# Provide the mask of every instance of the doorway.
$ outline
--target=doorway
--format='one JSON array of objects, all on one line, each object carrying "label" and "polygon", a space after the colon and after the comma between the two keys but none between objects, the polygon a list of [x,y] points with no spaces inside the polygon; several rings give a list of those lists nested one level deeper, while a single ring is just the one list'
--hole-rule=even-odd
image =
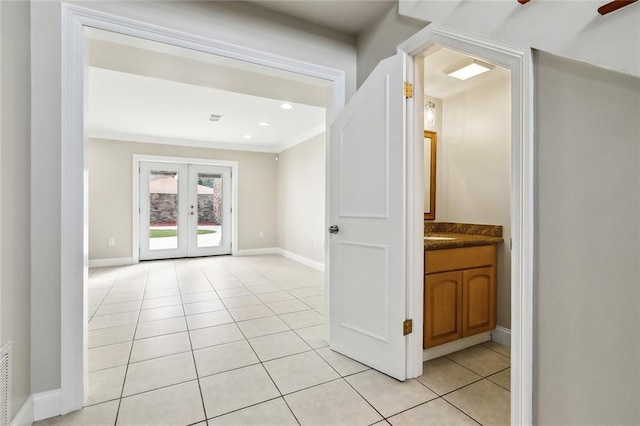
[{"label": "doorway", "polygon": [[[534,202],[533,179],[534,161],[533,138],[533,103],[531,49],[506,47],[489,40],[469,37],[436,27],[429,27],[428,31],[419,33],[400,45],[399,49],[414,57],[415,62],[409,72],[410,76],[423,76],[423,57],[444,47],[483,61],[502,67],[510,71],[510,144],[509,167],[510,179],[510,215],[509,224],[511,235],[503,243],[510,251],[510,281],[508,303],[510,307],[510,333],[502,333],[504,345],[510,342],[511,356],[510,402],[511,424],[530,424],[532,414],[532,365],[533,343],[532,321],[533,289],[533,220]],[[419,152],[409,166],[408,175],[413,175],[416,183],[409,190],[409,198],[413,188],[413,199],[419,210],[414,212],[413,226],[415,241],[409,243],[410,251],[415,250],[410,258],[417,261],[410,270],[409,291],[415,291],[414,304],[409,306],[409,314],[422,323],[424,274],[422,256],[424,240],[423,209],[423,159],[424,137],[425,103],[423,83],[420,78],[413,78],[416,83],[413,124],[409,131],[415,132],[413,150]],[[421,338],[419,347],[415,339],[414,353],[423,354]],[[414,359],[416,367],[423,359]],[[422,324],[416,327],[422,333]]]},{"label": "doorway", "polygon": [[167,163],[145,161],[140,163],[139,171],[140,199],[139,207],[140,235],[139,240],[140,260],[146,260],[231,254],[231,169],[227,167],[196,164]]},{"label": "doorway", "polygon": [[[324,81],[321,91],[326,100],[326,117],[328,121],[343,107],[345,92],[345,72],[289,58],[245,48],[205,38],[195,40],[183,33],[139,22],[134,22],[102,12],[90,11],[70,5],[63,5],[63,14],[67,23],[63,28],[67,42],[63,44],[64,56],[70,57],[69,68],[73,73],[63,75],[63,98],[72,97],[64,104],[70,106],[63,112],[64,132],[68,137],[64,137],[62,167],[69,172],[63,177],[62,194],[62,204],[70,203],[69,208],[77,219],[63,225],[61,231],[63,235],[63,264],[61,293],[63,312],[61,320],[64,330],[69,330],[62,337],[63,362],[61,368],[62,379],[60,412],[65,413],[82,407],[88,384],[86,375],[86,350],[83,343],[87,337],[85,317],[87,303],[86,280],[88,268],[86,244],[88,218],[86,209],[87,193],[86,167],[83,161],[75,161],[83,158],[87,148],[84,144],[82,94],[87,93],[83,81],[76,77],[83,74],[86,63],[85,41],[82,34],[85,28],[99,28],[159,42],[170,41],[172,45],[193,49],[200,52],[219,55],[228,59],[248,61],[255,65],[267,67],[277,71],[299,74],[301,79],[310,78]],[[184,153],[191,157],[208,158],[192,148]],[[176,139],[165,138],[157,143],[164,145],[175,143]],[[193,146],[203,148],[213,146],[209,141],[203,141]],[[133,261],[137,261],[137,241],[133,241]],[[163,149],[164,155],[181,155],[174,150]],[[242,199],[241,204],[246,211],[253,209]],[[238,181],[238,176],[234,171],[232,179],[235,185]],[[139,231],[131,234],[133,240],[139,239]],[[246,237],[238,238],[235,234],[233,241],[245,241]],[[258,227],[254,236],[262,238]],[[218,149],[229,148],[224,144],[219,144]],[[134,194],[132,201],[139,200],[138,194]],[[132,225],[139,226],[139,221],[133,220]],[[279,139],[283,145],[291,141]],[[235,207],[233,211],[234,218],[238,214]],[[269,89],[269,84],[259,87]],[[238,248],[233,244],[232,253]],[[255,207],[255,211],[259,213],[261,208]],[[270,156],[270,161],[274,162],[274,156]],[[149,151],[141,148],[140,153]],[[148,152],[152,156],[158,153]]]}]

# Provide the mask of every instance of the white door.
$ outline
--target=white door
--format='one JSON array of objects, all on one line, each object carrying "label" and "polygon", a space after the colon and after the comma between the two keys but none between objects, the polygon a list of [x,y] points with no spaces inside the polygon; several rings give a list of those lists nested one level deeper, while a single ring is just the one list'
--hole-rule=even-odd
[{"label": "white door", "polygon": [[230,254],[231,250],[231,219],[230,168],[226,167],[158,162],[140,162],[140,259],[144,260]]},{"label": "white door", "polygon": [[403,333],[403,323],[406,318],[406,214],[405,201],[406,103],[403,88],[407,56],[400,53],[381,62],[331,125],[330,134],[330,198],[329,225],[337,226],[337,232],[330,235],[329,336],[332,349],[399,380],[406,379],[406,338]]}]

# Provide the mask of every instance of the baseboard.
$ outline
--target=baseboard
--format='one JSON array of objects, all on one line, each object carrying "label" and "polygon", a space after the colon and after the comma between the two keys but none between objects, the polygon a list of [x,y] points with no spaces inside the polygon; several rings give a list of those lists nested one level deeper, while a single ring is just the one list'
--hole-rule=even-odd
[{"label": "baseboard", "polygon": [[33,398],[30,396],[25,402],[11,422],[9,426],[31,426],[34,421],[34,409]]},{"label": "baseboard", "polygon": [[281,248],[277,248],[279,254],[304,265],[320,271],[324,273],[324,264],[320,262],[315,261],[306,257],[288,251]]},{"label": "baseboard", "polygon": [[276,254],[280,254],[278,251],[279,249],[275,247],[271,247],[267,248],[251,249],[237,250],[235,254],[237,256],[253,256],[257,255]]},{"label": "baseboard", "polygon": [[116,266],[129,265],[134,264],[133,257],[125,257],[123,258],[116,258],[94,259],[89,259],[88,264],[89,267],[103,267]]},{"label": "baseboard", "polygon": [[423,361],[427,361],[433,359],[470,347],[491,340],[491,332],[485,332],[457,340],[434,347],[423,351]]},{"label": "baseboard", "polygon": [[498,326],[493,330],[491,332],[491,339],[497,343],[510,348],[511,346],[511,332],[510,330],[500,326]]},{"label": "baseboard", "polygon": [[320,271],[324,273],[324,264],[286,250],[278,247],[271,247],[269,248],[251,249],[239,250],[236,252],[236,256],[249,256],[271,254],[278,254],[295,261],[304,265]]},{"label": "baseboard", "polygon": [[44,392],[33,395],[33,413],[34,421],[37,421],[60,415],[61,413],[61,389],[57,389],[50,391]]}]

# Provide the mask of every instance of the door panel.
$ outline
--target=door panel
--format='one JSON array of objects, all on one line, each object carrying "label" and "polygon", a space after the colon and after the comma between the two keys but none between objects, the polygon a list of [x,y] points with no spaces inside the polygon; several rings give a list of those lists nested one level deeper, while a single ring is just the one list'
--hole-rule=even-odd
[{"label": "door panel", "polygon": [[460,310],[462,299],[462,272],[456,271],[427,275],[425,279],[424,304],[424,347],[428,348],[459,339],[462,335],[461,315]]},{"label": "door panel", "polygon": [[189,236],[189,256],[199,256],[225,254],[231,254],[230,239],[231,220],[230,198],[230,169],[226,167],[199,165],[190,165],[189,206]]},{"label": "door panel", "polygon": [[463,306],[462,310],[463,330],[463,337],[469,336],[495,328],[495,303],[496,295],[494,281],[495,279],[493,267],[471,269],[463,271]]},{"label": "door panel", "polygon": [[402,381],[406,378],[406,338],[403,334],[403,322],[406,318],[406,221],[404,175],[405,168],[406,106],[403,90],[406,56],[398,54],[381,62],[331,125],[330,136],[329,203],[329,225],[338,225],[338,232],[329,237],[329,336],[331,348]]},{"label": "door panel", "polygon": [[[370,266],[363,271],[353,268],[341,268],[339,280],[340,285],[336,287],[337,292],[336,298],[340,303],[338,307],[342,321],[340,326],[384,342],[388,342],[389,332],[387,319],[389,308],[389,300],[387,296],[389,292],[389,270],[388,247],[368,244],[359,244],[342,241],[340,245],[340,257],[346,264],[350,264],[362,262]],[[367,306],[363,303],[366,299]]]},{"label": "door panel", "polygon": [[188,166],[181,164],[146,162],[140,162],[140,260],[184,257],[187,256],[187,238],[186,225],[188,221],[187,213],[184,205],[187,197],[188,179]]},{"label": "door panel", "polygon": [[142,260],[227,254],[231,253],[230,225],[231,213],[230,168],[214,166],[155,162],[140,162],[140,259]]}]

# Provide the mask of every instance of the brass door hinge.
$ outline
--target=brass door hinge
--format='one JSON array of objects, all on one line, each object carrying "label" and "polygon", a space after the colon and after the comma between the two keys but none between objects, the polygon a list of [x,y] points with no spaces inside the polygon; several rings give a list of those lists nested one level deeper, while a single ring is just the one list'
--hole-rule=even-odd
[{"label": "brass door hinge", "polygon": [[408,319],[403,322],[403,335],[406,335],[412,333],[412,319]]},{"label": "brass door hinge", "polygon": [[411,83],[405,82],[404,83],[404,94],[405,98],[413,98],[413,86]]}]

